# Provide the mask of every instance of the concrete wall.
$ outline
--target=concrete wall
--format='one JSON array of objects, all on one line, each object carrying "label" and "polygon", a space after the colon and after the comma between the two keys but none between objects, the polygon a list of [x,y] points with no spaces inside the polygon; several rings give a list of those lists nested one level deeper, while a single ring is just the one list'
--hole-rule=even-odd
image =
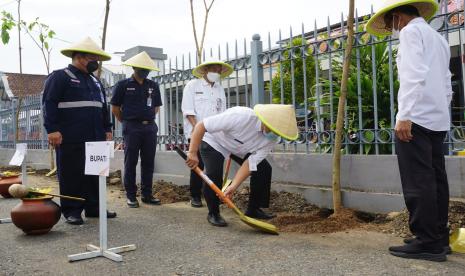
[{"label": "concrete wall", "polygon": [[[341,183],[343,191],[343,204],[348,207],[371,212],[386,212],[404,209],[404,202],[401,193],[401,187],[396,156],[386,155],[377,156],[369,155],[345,155],[342,160]],[[301,193],[308,201],[322,207],[331,207],[332,197],[331,191],[332,155],[309,154],[275,153],[268,158],[273,168],[273,189],[278,191],[282,190]],[[155,179],[161,179],[181,185],[189,185],[189,171],[184,162],[176,153],[172,152],[161,151],[156,153]],[[446,163],[451,197],[465,198],[465,158],[452,156],[446,158]],[[49,156],[47,151],[37,150],[28,150],[27,164],[37,168],[48,168]],[[122,169],[124,157],[122,152],[118,150],[112,163],[112,170]],[[13,150],[0,149],[0,165],[6,165],[13,154]],[[237,166],[233,163],[230,175],[234,174]],[[137,168],[138,176],[141,170]]]}]

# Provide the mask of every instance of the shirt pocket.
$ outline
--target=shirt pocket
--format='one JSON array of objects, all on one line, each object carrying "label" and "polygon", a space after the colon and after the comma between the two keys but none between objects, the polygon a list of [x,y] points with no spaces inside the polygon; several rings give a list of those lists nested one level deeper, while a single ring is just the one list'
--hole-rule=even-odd
[{"label": "shirt pocket", "polygon": [[194,97],[194,101],[196,109],[201,108],[205,108],[205,105],[208,104],[209,100],[209,98],[204,94],[198,94],[197,91]]},{"label": "shirt pocket", "polygon": [[231,140],[231,144],[235,146],[234,147],[237,151],[238,152],[242,152],[242,150],[244,146],[244,142],[241,140],[233,136],[228,136],[227,138]]}]

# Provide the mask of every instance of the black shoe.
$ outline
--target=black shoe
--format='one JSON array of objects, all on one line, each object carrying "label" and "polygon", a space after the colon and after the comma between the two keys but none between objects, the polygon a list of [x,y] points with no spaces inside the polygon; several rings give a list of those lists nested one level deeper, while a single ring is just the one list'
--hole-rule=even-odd
[{"label": "black shoe", "polygon": [[[412,238],[406,238],[402,241],[406,244],[410,244],[416,241],[416,238],[414,237],[410,237]],[[444,245],[444,250],[446,250],[446,254],[448,255],[452,254],[452,252],[451,247],[447,244]]]},{"label": "black shoe", "polygon": [[399,257],[413,259],[421,259],[425,260],[438,262],[442,262],[447,260],[446,254],[446,250],[443,248],[427,248],[416,242],[412,242],[401,246],[395,246],[389,247],[389,252],[393,255]]},{"label": "black shoe", "polygon": [[191,201],[191,206],[197,208],[199,208],[203,206],[202,202],[200,197],[192,197],[190,203]]},{"label": "black shoe", "polygon": [[209,213],[207,217],[208,222],[214,226],[220,227],[224,227],[227,226],[227,222],[223,219],[219,213],[212,214],[214,213]]},{"label": "black shoe", "polygon": [[[99,212],[85,212],[85,216],[89,218],[98,218],[99,216]],[[116,217],[117,215],[117,213],[116,212],[112,212],[107,210],[107,218],[111,219]]]},{"label": "black shoe", "polygon": [[152,196],[148,197],[142,197],[142,202],[147,204],[154,205],[161,205],[161,201],[158,199]]},{"label": "black shoe", "polygon": [[82,225],[84,223],[83,219],[79,216],[69,216],[65,218],[66,223],[73,225]]},{"label": "black shoe", "polygon": [[404,244],[409,244],[415,241],[417,239],[414,237],[409,237],[411,238],[406,238],[403,240]]},{"label": "black shoe", "polygon": [[259,208],[255,208],[257,209],[247,209],[247,211],[245,213],[246,216],[258,219],[268,220],[273,218],[277,216],[276,215],[269,213],[264,212],[264,211]]},{"label": "black shoe", "polygon": [[127,199],[127,205],[131,208],[139,208],[139,203],[137,199],[131,200],[132,199]]}]

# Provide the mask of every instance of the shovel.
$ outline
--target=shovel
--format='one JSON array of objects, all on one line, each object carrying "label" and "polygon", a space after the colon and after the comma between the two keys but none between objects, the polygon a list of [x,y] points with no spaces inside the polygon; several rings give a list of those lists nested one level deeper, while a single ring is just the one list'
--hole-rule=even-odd
[{"label": "shovel", "polygon": [[[212,181],[199,167],[193,169],[195,173],[201,177],[205,183],[207,183],[210,188],[215,192],[220,199],[222,201],[230,208],[239,216],[241,221],[254,228],[261,231],[272,234],[279,234],[277,227],[271,224],[254,219],[244,215],[234,204],[231,200],[224,195],[224,194]],[[185,160],[188,159],[186,155],[180,148],[176,146],[175,149],[178,154]]]},{"label": "shovel", "polygon": [[85,199],[83,198],[69,196],[63,195],[54,194],[36,191],[28,189],[26,186],[19,184],[14,184],[10,186],[8,190],[11,195],[15,198],[24,198],[30,194],[40,195],[45,196],[50,196],[62,198],[72,200],[81,201],[85,201]]},{"label": "shovel", "polygon": [[224,193],[226,189],[232,182],[232,180],[228,178],[231,162],[231,158],[228,158],[226,165],[224,178],[223,181],[222,189],[221,189],[223,193]]}]

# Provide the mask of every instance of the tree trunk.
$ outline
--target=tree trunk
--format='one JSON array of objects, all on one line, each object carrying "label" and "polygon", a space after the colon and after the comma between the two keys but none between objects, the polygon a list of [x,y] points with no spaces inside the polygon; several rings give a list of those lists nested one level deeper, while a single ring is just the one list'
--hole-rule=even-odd
[{"label": "tree trunk", "polygon": [[22,74],[22,55],[21,38],[21,13],[20,8],[21,0],[17,0],[18,4],[18,22],[17,26],[18,30],[18,38],[19,56],[19,60],[20,74]]},{"label": "tree trunk", "polygon": [[343,131],[344,117],[344,111],[347,93],[347,87],[353,41],[354,31],[353,27],[354,19],[354,0],[349,0],[348,30],[347,43],[344,55],[343,66],[343,70],[339,101],[338,104],[335,141],[333,153],[333,164],[332,179],[333,201],[334,214],[337,216],[342,208],[342,204],[340,184],[341,147]]},{"label": "tree trunk", "polygon": [[212,0],[209,5],[207,5],[206,0],[203,0],[205,11],[204,23],[203,28],[202,37],[200,43],[199,43],[197,35],[195,21],[193,4],[193,0],[190,0],[190,4],[191,16],[192,22],[193,32],[196,48],[197,60],[199,64],[202,63],[202,55],[204,40],[205,38],[208,19],[209,13],[212,6],[215,0]]},{"label": "tree trunk", "polygon": [[199,49],[199,45],[197,35],[195,23],[195,20],[193,6],[193,0],[190,0],[190,6],[192,23],[194,39],[196,48],[196,50],[197,61],[200,65],[201,61],[201,53]]},{"label": "tree trunk", "polygon": [[[102,37],[102,50],[105,50],[106,39],[107,27],[108,20],[110,8],[110,0],[106,0],[106,5],[104,23]],[[102,63],[100,60],[97,74],[98,79],[99,78],[100,78],[102,70]]]},{"label": "tree trunk", "polygon": [[15,144],[19,141],[19,136],[20,128],[19,130],[20,122],[19,124],[20,119],[20,115],[22,103],[23,99],[22,96],[19,96],[18,98],[18,102],[15,116],[16,118],[15,124],[16,124]]}]

